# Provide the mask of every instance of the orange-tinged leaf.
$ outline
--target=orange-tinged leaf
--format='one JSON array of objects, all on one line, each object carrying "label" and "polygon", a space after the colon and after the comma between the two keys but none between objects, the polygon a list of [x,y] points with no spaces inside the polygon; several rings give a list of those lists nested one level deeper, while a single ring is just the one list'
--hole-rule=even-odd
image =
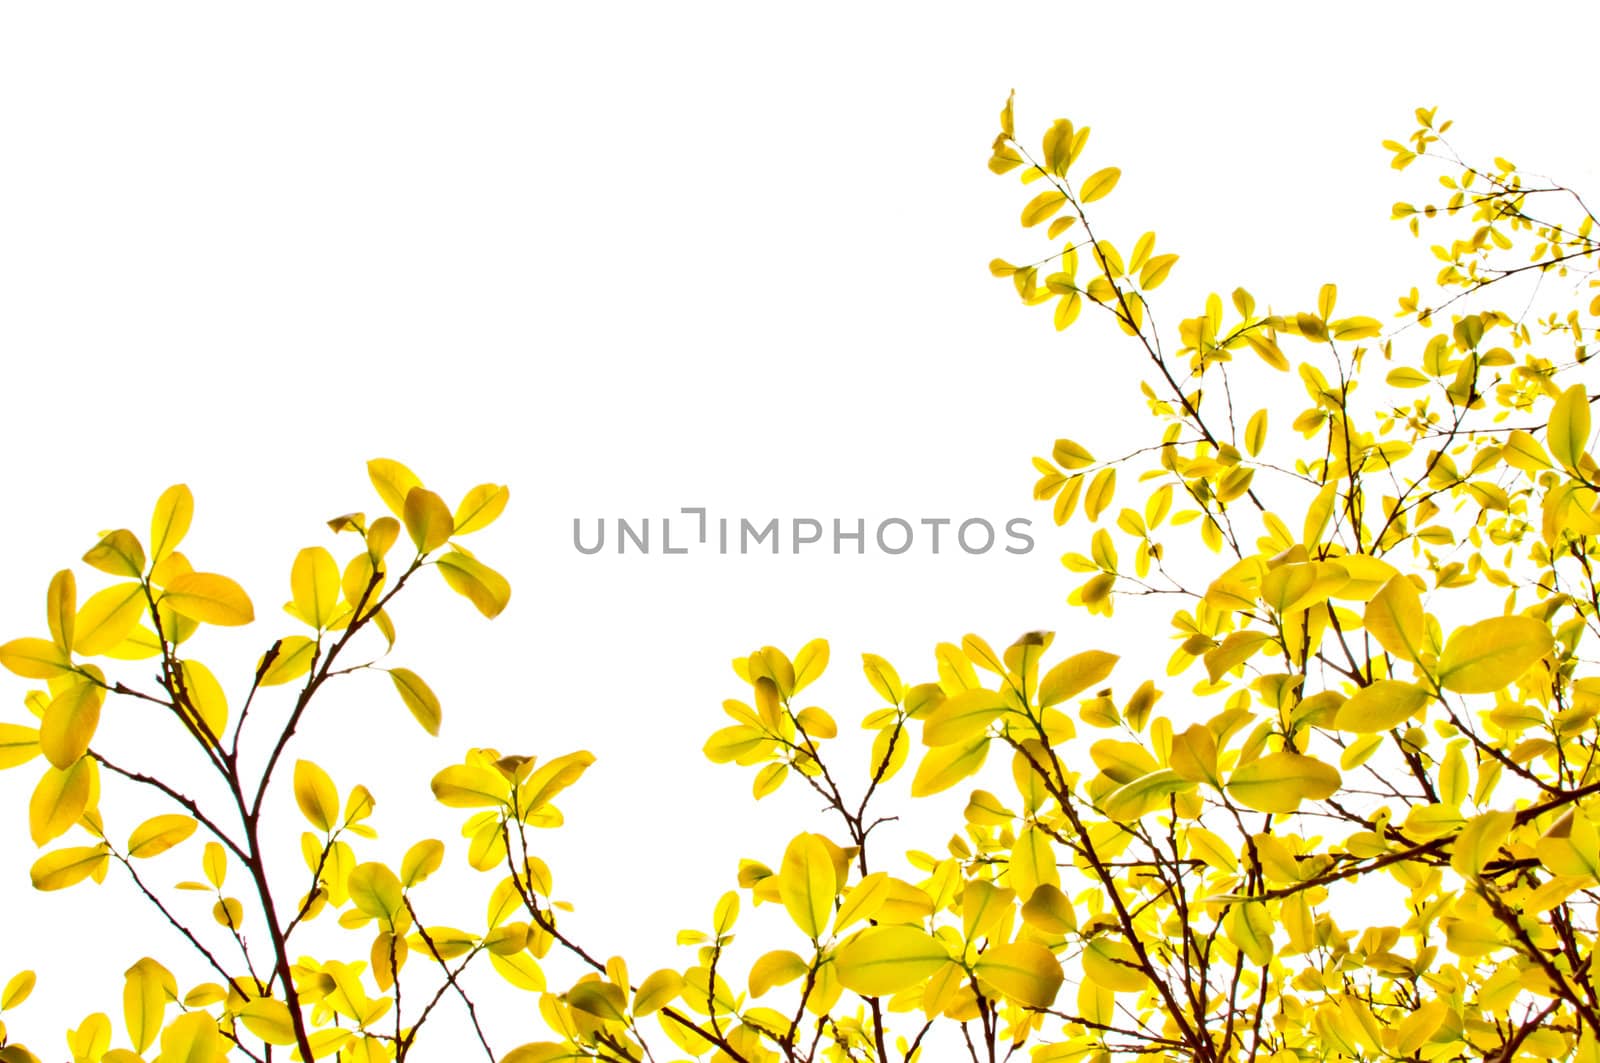
[{"label": "orange-tinged leaf", "polygon": [[254,619],[253,606],[242,588],[234,581],[224,576],[212,573],[192,572],[176,576],[166,586],[161,602],[178,614],[200,622],[223,626],[237,626],[249,623]]}]

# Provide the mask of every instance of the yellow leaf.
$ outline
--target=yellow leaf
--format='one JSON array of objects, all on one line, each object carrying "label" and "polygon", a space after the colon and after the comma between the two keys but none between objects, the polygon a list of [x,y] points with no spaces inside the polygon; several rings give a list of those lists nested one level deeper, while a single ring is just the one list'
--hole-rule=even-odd
[{"label": "yellow leaf", "polygon": [[291,584],[292,600],[299,617],[318,629],[324,628],[337,615],[341,587],[339,569],[331,553],[323,547],[308,547],[298,552],[291,571]]},{"label": "yellow leaf", "polygon": [[197,827],[197,821],[187,815],[177,814],[164,814],[143,821],[133,832],[128,843],[128,856],[136,858],[149,858],[160,854],[181,843],[193,834]]},{"label": "yellow leaf", "polygon": [[1464,878],[1470,880],[1477,875],[1505,842],[1515,823],[1514,813],[1502,811],[1491,811],[1473,817],[1467,821],[1455,839],[1451,856],[1451,867]]},{"label": "yellow leaf", "polygon": [[339,802],[337,788],[326,772],[313,762],[302,759],[296,762],[293,777],[293,790],[299,808],[312,825],[325,832],[332,829],[339,817]]},{"label": "yellow leaf", "polygon": [[1339,708],[1335,721],[1335,727],[1342,731],[1367,734],[1382,732],[1401,725],[1432,699],[1429,690],[1408,683],[1392,680],[1377,680],[1358,691]]},{"label": "yellow leaf", "polygon": [[595,758],[589,751],[577,751],[553,759],[542,766],[519,787],[518,804],[525,814],[541,809],[557,794],[577,781],[593,763]]},{"label": "yellow leaf", "polygon": [[864,996],[887,996],[912,988],[927,979],[950,959],[949,951],[943,944],[921,929],[909,926],[879,926],[866,929],[846,942],[834,955],[838,978],[845,987]]},{"label": "yellow leaf", "polygon": [[1546,623],[1527,616],[1506,616],[1486,620],[1454,630],[1446,642],[1438,663],[1439,682],[1447,689],[1460,693],[1491,693],[1508,685],[1555,647],[1554,637]]},{"label": "yellow leaf", "polygon": [[224,1040],[211,1016],[205,1011],[191,1011],[176,1018],[161,1034],[161,1052],[155,1063],[225,1063],[228,1052],[228,1043]]},{"label": "yellow leaf", "polygon": [[890,663],[877,655],[864,653],[862,656],[864,672],[874,690],[890,704],[897,705],[904,699],[904,688],[896,671]]},{"label": "yellow leaf", "polygon": [[1083,203],[1090,203],[1105,197],[1114,189],[1120,177],[1121,170],[1115,166],[1104,168],[1096,172],[1084,181],[1080,189],[1080,198]]},{"label": "yellow leaf", "polygon": [[1338,792],[1341,782],[1338,770],[1314,757],[1285,751],[1271,754],[1243,765],[1235,771],[1228,781],[1226,789],[1231,796],[1249,808],[1262,812],[1285,813],[1296,811],[1302,800],[1322,800]]},{"label": "yellow leaf", "polygon": [[225,694],[220,684],[208,667],[198,660],[184,660],[181,665],[185,696],[211,738],[220,738],[226,727],[228,716],[228,707]]},{"label": "yellow leaf", "polygon": [[1177,254],[1163,254],[1152,257],[1145,265],[1140,273],[1139,284],[1140,288],[1146,291],[1152,290],[1159,286],[1167,277],[1179,258]]},{"label": "yellow leaf", "polygon": [[664,969],[655,972],[644,980],[640,985],[634,999],[633,1011],[636,1016],[642,1016],[650,1014],[669,1004],[681,995],[684,983],[678,973],[669,969]]},{"label": "yellow leaf", "polygon": [[264,686],[278,685],[293,681],[309,671],[316,654],[316,643],[307,636],[294,635],[283,638],[277,645],[278,652],[260,675],[259,685]]},{"label": "yellow leaf", "polygon": [[433,492],[419,486],[413,488],[407,493],[402,514],[407,531],[420,554],[425,554],[444,545],[449,539],[454,529],[453,518],[447,506],[439,496]]},{"label": "yellow leaf", "polygon": [[402,860],[400,876],[403,885],[408,888],[419,884],[440,867],[445,853],[445,845],[436,839],[425,839],[414,844],[407,852]]},{"label": "yellow leaf", "polygon": [[1025,904],[1031,901],[1036,891],[1046,886],[1060,887],[1059,873],[1048,837],[1037,826],[1029,825],[1021,830],[1012,848],[1007,880],[1007,884]]},{"label": "yellow leaf", "polygon": [[458,593],[468,598],[483,615],[491,619],[498,615],[508,604],[511,592],[510,584],[499,573],[459,550],[438,557],[437,565],[447,584]]},{"label": "yellow leaf", "polygon": [[65,686],[46,706],[39,730],[39,744],[47,759],[57,768],[66,769],[86,753],[97,728],[104,697],[104,688],[90,680],[81,680]]},{"label": "yellow leaf", "polygon": [[88,810],[96,805],[99,789],[98,764],[91,758],[81,758],[67,769],[48,768],[30,798],[29,813],[30,834],[36,845],[42,845],[66,832]]},{"label": "yellow leaf", "polygon": [[34,888],[43,891],[53,891],[69,887],[92,875],[103,874],[110,855],[102,843],[92,847],[76,847],[58,850],[45,854],[35,861],[30,870],[30,877]]},{"label": "yellow leaf", "polygon": [[993,987],[1006,997],[1028,1008],[1047,1008],[1053,1003],[1064,977],[1059,963],[1049,949],[1035,942],[1017,941],[988,948],[978,958],[973,969],[979,979]]},{"label": "yellow leaf", "polygon": [[1021,215],[1021,222],[1024,227],[1032,227],[1054,215],[1066,201],[1065,193],[1052,188],[1040,193],[1025,206]]},{"label": "yellow leaf", "polygon": [[1382,334],[1382,324],[1371,317],[1354,317],[1331,321],[1327,327],[1333,338],[1343,340],[1355,340],[1376,337]]},{"label": "yellow leaf", "polygon": [[357,865],[351,872],[348,881],[349,896],[357,909],[375,918],[380,918],[392,924],[397,913],[404,910],[403,888],[399,878],[385,865],[375,862],[368,862]]},{"label": "yellow leaf", "polygon": [[35,973],[30,970],[24,970],[11,978],[0,994],[0,1011],[10,1010],[22,1004],[31,993],[36,983]]},{"label": "yellow leaf", "polygon": [[251,1033],[265,1042],[275,1045],[290,1045],[296,1042],[292,1016],[288,1007],[284,1002],[270,997],[259,997],[248,1002],[239,1013],[240,1018]]},{"label": "yellow leaf", "polygon": [[161,1030],[167,1005],[176,998],[177,990],[175,978],[166,968],[152,958],[145,957],[126,970],[123,994],[124,1016],[127,1030],[135,1051],[141,1053],[154,1043]]},{"label": "yellow leaf", "polygon": [[216,842],[208,842],[204,848],[202,856],[202,869],[207,879],[213,887],[220,889],[225,882],[227,870],[226,854],[221,844]]},{"label": "yellow leaf", "polygon": [[253,606],[242,588],[228,577],[211,573],[191,572],[178,575],[167,583],[161,602],[178,614],[201,622],[224,626],[237,626],[249,623],[254,619]]},{"label": "yellow leaf", "polygon": [[1076,930],[1078,925],[1075,911],[1069,898],[1057,887],[1046,882],[1034,888],[1021,913],[1025,923],[1048,934],[1065,934]]},{"label": "yellow leaf", "polygon": [[1116,468],[1108,467],[1099,471],[1091,481],[1085,493],[1083,502],[1085,515],[1091,520],[1096,520],[1109,505],[1114,498],[1116,481]]},{"label": "yellow leaf", "polygon": [[789,983],[805,975],[810,968],[799,955],[787,950],[776,950],[767,953],[758,958],[752,966],[749,975],[749,988],[752,996],[761,997],[774,986]]},{"label": "yellow leaf", "polygon": [[60,570],[53,576],[47,592],[47,621],[53,640],[62,653],[69,653],[73,646],[77,605],[75,577],[71,570]]},{"label": "yellow leaf", "polygon": [[187,533],[193,516],[193,498],[189,488],[182,484],[176,484],[164,491],[156,503],[151,523],[151,561],[160,562],[171,554]]},{"label": "yellow leaf", "polygon": [[960,691],[946,699],[924,717],[923,743],[930,746],[942,746],[971,739],[984,733],[990,723],[1008,709],[1006,699],[1000,693],[982,688]]},{"label": "yellow leaf", "polygon": [[454,535],[460,536],[482,529],[494,521],[503,511],[509,499],[509,487],[491,484],[482,484],[471,489],[462,500],[453,517]]},{"label": "yellow leaf", "polygon": [[0,723],[0,770],[18,766],[31,760],[40,753],[38,733],[35,729],[13,724]]},{"label": "yellow leaf", "polygon": [[814,941],[820,939],[829,922],[838,888],[836,874],[831,855],[819,835],[803,833],[794,838],[786,849],[777,882],[779,897],[794,923]]},{"label": "yellow leaf", "polygon": [[0,664],[13,673],[24,678],[47,679],[70,672],[72,668],[70,658],[52,641],[35,638],[21,638],[12,640],[0,646]]},{"label": "yellow leaf", "polygon": [[986,733],[967,743],[958,743],[934,748],[924,758],[914,775],[911,791],[913,797],[921,797],[940,792],[975,774],[983,765],[991,739]]},{"label": "yellow leaf", "polygon": [[1094,650],[1078,653],[1058,663],[1049,670],[1039,684],[1037,699],[1040,708],[1047,708],[1058,704],[1092,686],[1108,676],[1119,659],[1117,655]]},{"label": "yellow leaf", "polygon": [[892,891],[890,879],[886,872],[875,872],[864,877],[845,894],[835,917],[835,929],[836,933],[858,921],[875,918],[879,910],[888,899]]},{"label": "yellow leaf", "polygon": [[1084,976],[1089,981],[1113,992],[1139,992],[1150,985],[1138,962],[1137,956],[1126,942],[1101,935],[1089,941],[1081,955]]},{"label": "yellow leaf", "polygon": [[390,678],[408,709],[420,725],[431,735],[438,736],[441,719],[441,706],[433,691],[414,672],[404,668],[388,669]]},{"label": "yellow leaf", "polygon": [[83,556],[83,560],[98,570],[112,575],[137,578],[143,574],[146,558],[142,545],[134,534],[126,529],[120,529],[107,534]]},{"label": "yellow leaf", "polygon": [[397,517],[403,517],[406,498],[411,489],[421,486],[421,482],[411,470],[399,462],[387,459],[372,459],[367,464],[369,478],[386,506]]},{"label": "yellow leaf", "polygon": [[86,655],[101,655],[117,647],[133,631],[148,605],[143,584],[131,581],[111,585],[97,592],[84,602],[76,618],[74,650]]},{"label": "yellow leaf", "polygon": [[1402,574],[1392,577],[1367,604],[1363,619],[1364,626],[1388,653],[1405,660],[1415,661],[1426,637],[1426,624],[1418,592],[1408,577]]},{"label": "yellow leaf", "polygon": [[1566,468],[1576,470],[1581,456],[1586,452],[1590,431],[1590,416],[1588,395],[1583,385],[1575,384],[1564,391],[1557,399],[1552,409],[1547,427],[1547,437],[1550,453]]},{"label": "yellow leaf", "polygon": [[447,767],[434,776],[431,786],[437,800],[448,807],[465,808],[509,805],[510,787],[504,777],[489,769],[475,765],[462,764]]}]

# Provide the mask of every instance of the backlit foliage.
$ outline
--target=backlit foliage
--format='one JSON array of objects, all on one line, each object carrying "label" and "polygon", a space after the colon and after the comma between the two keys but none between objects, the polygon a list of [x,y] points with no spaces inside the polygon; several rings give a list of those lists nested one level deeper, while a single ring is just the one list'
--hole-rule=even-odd
[{"label": "backlit foliage", "polygon": [[[1025,182],[1021,225],[1044,230],[1048,254],[990,267],[1063,330],[1095,314],[1117,324],[1144,372],[1145,445],[1107,461],[1092,440],[1056,439],[1035,492],[1076,535],[1069,600],[1092,616],[1172,604],[1165,674],[1131,676],[1090,624],[1072,647],[1034,631],[997,650],[976,634],[941,644],[910,682],[886,659],[862,657],[873,706],[858,750],[807,693],[830,664],[825,641],[736,658],[738,689],[705,755],[752,770],[754,797],[801,786],[828,812],[793,838],[752,839],[735,884],[677,936],[684,963],[647,974],[572,939],[560,924],[550,868],[531,851],[528,828],[560,824],[551,800],[591,763],[587,752],[542,761],[477,749],[432,779],[438,801],[465,811],[466,860],[487,877],[488,914],[459,930],[425,921],[424,881],[445,858],[442,842],[419,840],[395,866],[357,855],[373,796],[284,751],[321,684],[378,663],[352,640],[394,639],[384,606],[424,566],[492,617],[510,594],[503,580],[453,541],[498,514],[505,489],[477,487],[454,513],[398,464],[373,462],[373,481],[394,516],[334,520],[361,541],[345,563],[315,546],[292,564],[290,614],[312,633],[285,636],[261,660],[242,708],[231,714],[218,679],[181,647],[200,626],[248,623],[253,611],[242,589],[175,553],[191,507],[181,487],[161,498],[148,547],[128,531],[110,533],[84,559],[115,581],[80,603],[72,573],[58,573],[47,594],[48,635],[0,646],[0,664],[48,686],[26,697],[37,723],[0,731],[5,766],[46,762],[29,811],[45,890],[123,871],[215,969],[216,981],[182,988],[154,958],[130,966],[120,1031],[98,1013],[68,1036],[76,1060],[270,1058],[274,1047],[362,1062],[404,1058],[436,1002],[471,1008],[470,979],[490,969],[537,1001],[526,1044],[499,1056],[484,1038],[434,1056],[540,1063],[562,1060],[879,1061],[933,1058],[1084,1060],[1564,1059],[1600,1063],[1600,973],[1594,964],[1600,865],[1600,674],[1583,651],[1599,620],[1600,497],[1585,366],[1600,310],[1592,217],[1576,194],[1507,163],[1465,164],[1443,139],[1450,124],[1423,110],[1407,140],[1386,142],[1396,168],[1439,167],[1442,201],[1395,204],[1393,215],[1433,244],[1439,271],[1385,315],[1343,312],[1331,283],[1306,304],[1276,311],[1239,288],[1162,331],[1153,294],[1179,262],[1148,233],[1116,245],[1089,208],[1115,191],[1121,171],[1089,160],[1088,129],[1061,119],[1033,146],[1018,139],[1008,101],[989,167]],[[163,781],[163,765],[124,765],[93,743],[103,701],[128,698],[178,719],[233,801],[206,809]],[[955,832],[927,850],[888,853],[880,829],[923,797],[968,791]],[[139,863],[169,851],[197,866],[217,924],[203,928],[138,877]],[[274,778],[306,819],[305,871],[267,867],[258,835]],[[298,691],[287,724],[260,732],[270,752],[259,775],[240,769],[240,733],[257,690],[282,683]],[[155,788],[175,810],[131,828],[101,820],[100,784]],[[335,912],[355,945],[322,961],[291,958],[301,923]],[[385,664],[401,702],[432,732],[441,709],[419,676]],[[89,660],[155,659],[160,688],[141,692]],[[543,961],[556,948],[589,969],[574,985],[548,985]],[[739,935],[756,905],[780,912],[783,937]],[[18,1005],[33,985],[25,972],[4,988],[0,1009]],[[416,552],[403,566],[385,561],[403,528]],[[241,927],[267,931],[268,953],[245,951]],[[54,847],[71,830],[90,844]]]}]

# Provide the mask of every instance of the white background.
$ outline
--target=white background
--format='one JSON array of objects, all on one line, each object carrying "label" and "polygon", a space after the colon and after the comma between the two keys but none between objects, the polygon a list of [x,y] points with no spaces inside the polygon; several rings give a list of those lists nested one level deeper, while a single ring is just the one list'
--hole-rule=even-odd
[{"label": "white background", "polygon": [[[1084,544],[1030,500],[1030,457],[1066,434],[1107,453],[1142,428],[1134,349],[1092,326],[1061,336],[985,269],[990,257],[1043,257],[1043,238],[1016,225],[1028,192],[984,167],[1008,89],[1029,144],[1059,115],[1095,128],[1083,167],[1122,166],[1102,233],[1126,248],[1146,228],[1182,257],[1160,304],[1168,326],[1241,283],[1279,310],[1310,308],[1321,282],[1340,282],[1342,311],[1391,318],[1395,296],[1433,273],[1432,257],[1388,216],[1391,202],[1443,195],[1420,168],[1396,176],[1379,141],[1411,131],[1413,106],[1439,105],[1473,158],[1499,154],[1593,192],[1592,75],[1574,51],[1600,29],[1588,5],[1228,5],[740,5],[96,4],[8,5],[0,18],[0,331],[5,403],[1,425],[0,636],[44,635],[44,585],[111,527],[144,529],[161,488],[186,481],[199,500],[188,556],[247,584],[261,620],[245,633],[208,631],[192,644],[238,699],[256,653],[295,625],[279,611],[296,549],[335,541],[320,522],[350,509],[378,510],[362,464],[375,455],[404,460],[452,503],[478,481],[510,483],[513,503],[497,527],[468,543],[513,581],[513,604],[492,624],[429,578],[398,609],[394,661],[417,669],[446,703],[442,738],[422,736],[380,676],[357,676],[311,720],[295,750],[378,792],[381,841],[361,854],[394,859],[414,837],[456,838],[457,815],[427,803],[426,779],[473,744],[547,756],[586,746],[600,761],[564,802],[569,826],[540,840],[582,938],[645,969],[672,961],[675,930],[704,924],[743,855],[775,863],[794,829],[824,826],[798,791],[751,806],[748,769],[711,767],[698,751],[740,685],[726,662],[761,645],[832,639],[835,675],[817,694],[846,727],[877,704],[855,664],[863,650],[885,654],[911,682],[932,677],[932,645],[977,630],[999,646],[1033,627],[1059,630],[1058,647],[1102,646],[1165,660],[1162,626],[1093,625],[1063,605],[1072,580],[1054,557]],[[119,1015],[122,970],[141,955],[182,956],[181,944],[132,902],[123,876],[50,896],[30,891],[24,808],[39,762],[0,777],[0,976],[33,965],[42,984],[11,1026],[42,1051],[59,1052],[61,1027],[96,1009]],[[578,555],[572,519],[666,517],[686,505],[735,519],[1033,518],[1033,554],[852,556]],[[176,748],[137,706],[109,705],[100,745],[149,764]],[[198,877],[197,843],[150,866],[152,882]],[[884,852],[942,847],[943,824],[885,835]],[[470,925],[482,915],[439,888],[435,921]],[[140,812],[107,799],[112,836],[125,838]],[[299,825],[285,786],[276,823],[292,851]],[[531,1037],[531,1028],[502,1019],[497,1051]],[[3,718],[26,720],[16,679]],[[442,1038],[427,1059],[456,1058]]]}]

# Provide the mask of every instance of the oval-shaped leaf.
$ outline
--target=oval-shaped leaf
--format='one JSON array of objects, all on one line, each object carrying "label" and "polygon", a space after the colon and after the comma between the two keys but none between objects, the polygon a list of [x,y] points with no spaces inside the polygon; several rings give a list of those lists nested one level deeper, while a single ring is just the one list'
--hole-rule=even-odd
[{"label": "oval-shaped leaf", "polygon": [[847,988],[864,996],[887,996],[909,989],[927,979],[950,959],[949,951],[943,944],[921,929],[909,926],[880,926],[866,929],[846,942],[835,955],[835,965],[840,982]]},{"label": "oval-shaped leaf", "polygon": [[1457,693],[1492,693],[1508,685],[1555,647],[1553,634],[1545,623],[1528,616],[1504,616],[1481,621],[1455,630],[1447,640],[1438,662],[1438,679],[1442,686]]}]

